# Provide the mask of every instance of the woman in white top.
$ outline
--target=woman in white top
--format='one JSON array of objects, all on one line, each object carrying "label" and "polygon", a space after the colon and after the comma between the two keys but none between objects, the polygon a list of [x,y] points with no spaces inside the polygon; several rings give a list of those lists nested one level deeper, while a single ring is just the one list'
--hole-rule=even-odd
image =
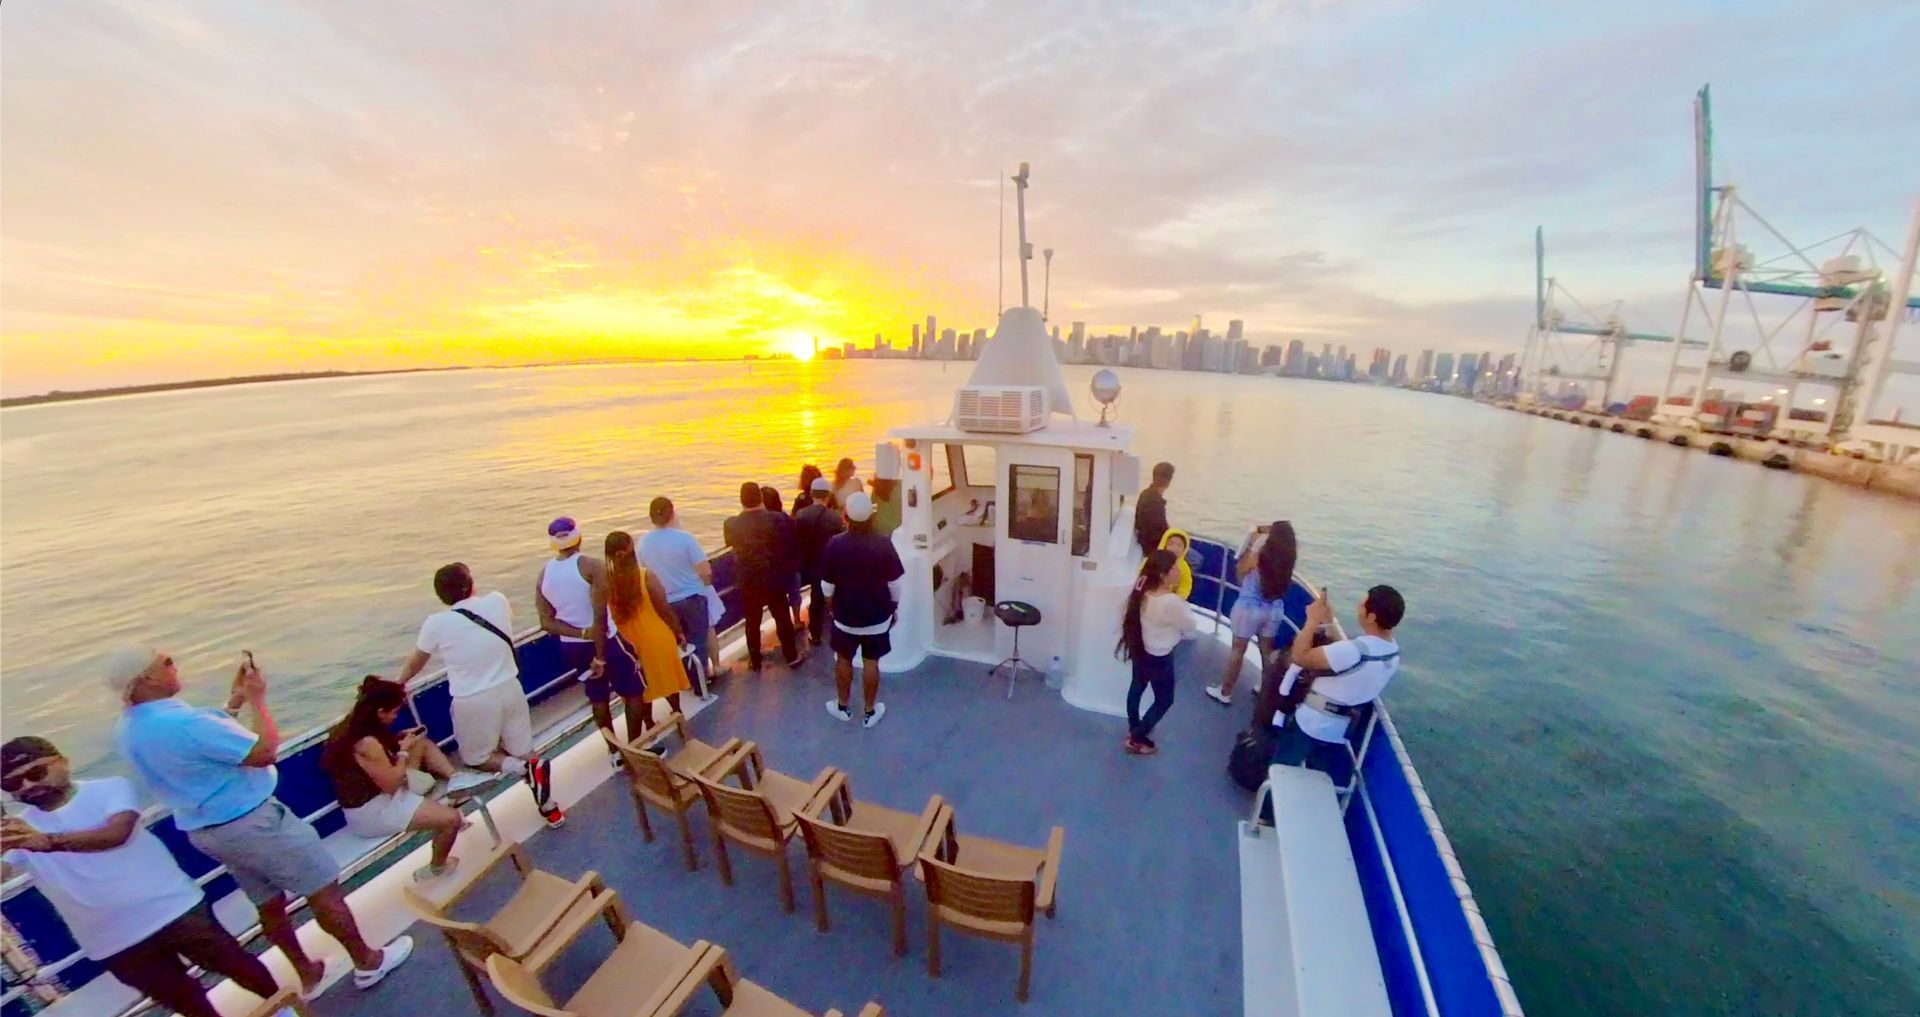
[{"label": "woman in white top", "polygon": [[[1173,591],[1180,558],[1170,551],[1157,550],[1146,558],[1128,599],[1116,656],[1132,663],[1132,679],[1127,698],[1129,732],[1124,744],[1125,751],[1137,755],[1153,755],[1157,750],[1150,734],[1172,705],[1176,685],[1172,654],[1179,642],[1196,631],[1196,624],[1186,601]],[[1150,686],[1154,701],[1143,717],[1140,711],[1141,697]]]}]

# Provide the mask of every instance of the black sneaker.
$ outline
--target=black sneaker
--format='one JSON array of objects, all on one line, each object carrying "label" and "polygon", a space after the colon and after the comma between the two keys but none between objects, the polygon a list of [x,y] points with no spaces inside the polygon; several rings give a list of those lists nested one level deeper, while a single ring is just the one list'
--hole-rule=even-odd
[{"label": "black sneaker", "polygon": [[526,760],[527,768],[525,779],[533,794],[536,805],[544,810],[551,797],[551,767],[549,762],[537,755],[529,755]]}]

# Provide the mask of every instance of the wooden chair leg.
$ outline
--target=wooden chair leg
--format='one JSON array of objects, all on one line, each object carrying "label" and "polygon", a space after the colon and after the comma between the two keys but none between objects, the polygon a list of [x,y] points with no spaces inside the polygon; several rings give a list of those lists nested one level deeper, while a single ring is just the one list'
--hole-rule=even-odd
[{"label": "wooden chair leg", "polygon": [[810,864],[810,875],[816,914],[816,928],[821,933],[831,932],[823,878],[817,865]]},{"label": "wooden chair leg", "polygon": [[456,962],[476,1002],[479,1012],[491,1016],[496,1012],[484,983],[474,968],[459,951],[456,945],[454,949]]},{"label": "wooden chair leg", "polygon": [[638,792],[632,792],[631,795],[637,815],[638,822],[643,834],[644,842],[651,843],[654,839],[654,833],[651,827],[649,815],[644,799]]},{"label": "wooden chair leg", "polygon": [[1018,1000],[1022,1003],[1028,1002],[1029,994],[1034,937],[1032,926],[1029,926],[1022,941],[1022,951],[1020,972],[1016,995]]},{"label": "wooden chair leg", "polygon": [[689,871],[697,871],[699,864],[692,831],[686,811],[680,811],[676,816],[679,826],[686,865]]},{"label": "wooden chair leg", "polygon": [[907,952],[904,895],[902,888],[897,884],[893,888],[891,900],[892,912],[893,949],[896,957],[904,957]]},{"label": "wooden chair leg", "polygon": [[717,859],[717,866],[724,885],[731,887],[733,883],[730,860],[725,844],[725,837],[716,829],[714,835],[714,842]]},{"label": "wooden chair leg", "polygon": [[940,940],[939,933],[939,919],[935,916],[929,915],[928,963],[929,975],[934,978],[939,978],[941,974]]},{"label": "wooden chair leg", "polygon": [[790,866],[784,845],[779,845],[774,854],[780,885],[780,893],[783,912],[790,914],[796,910],[796,906],[790,871]]}]

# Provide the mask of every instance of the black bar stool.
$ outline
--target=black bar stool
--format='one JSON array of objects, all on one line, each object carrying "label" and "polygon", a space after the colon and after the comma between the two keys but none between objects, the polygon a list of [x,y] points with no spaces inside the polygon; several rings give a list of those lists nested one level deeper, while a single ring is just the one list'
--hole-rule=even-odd
[{"label": "black bar stool", "polygon": [[1039,673],[1038,669],[1022,658],[1019,651],[1019,633],[1022,628],[1038,624],[1042,618],[1041,611],[1032,604],[1020,601],[1007,600],[998,602],[992,608],[1000,622],[1011,628],[1014,636],[1013,655],[990,668],[988,673],[990,680],[1005,670],[1008,681],[1007,698],[1012,699],[1015,681],[1022,667]]}]

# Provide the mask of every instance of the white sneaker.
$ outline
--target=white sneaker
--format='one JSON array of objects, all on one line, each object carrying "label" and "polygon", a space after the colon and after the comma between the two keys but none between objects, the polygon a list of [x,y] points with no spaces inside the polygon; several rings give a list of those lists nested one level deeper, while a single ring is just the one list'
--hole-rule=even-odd
[{"label": "white sneaker", "polygon": [[835,718],[843,722],[851,721],[851,713],[835,699],[831,699],[825,702],[826,711]]},{"label": "white sneaker", "polygon": [[389,942],[383,949],[380,963],[377,968],[370,970],[355,970],[353,978],[357,989],[364,990],[375,986],[394,970],[407,960],[413,950],[414,942],[411,936],[402,935]]},{"label": "white sneaker", "polygon": [[447,782],[447,792],[455,793],[482,786],[498,779],[501,775],[497,773],[467,769],[463,769],[456,772]]},{"label": "white sneaker", "polygon": [[1224,692],[1221,685],[1216,684],[1206,686],[1204,691],[1211,698],[1223,705],[1231,705],[1232,701],[1232,696]]},{"label": "white sneaker", "polygon": [[862,723],[864,728],[872,728],[877,725],[884,716],[887,708],[885,702],[876,702],[866,714]]},{"label": "white sneaker", "polygon": [[424,865],[414,871],[412,876],[413,882],[424,882],[442,877],[455,871],[459,865],[459,859],[454,856],[449,856],[445,863],[438,865],[430,864]]}]

